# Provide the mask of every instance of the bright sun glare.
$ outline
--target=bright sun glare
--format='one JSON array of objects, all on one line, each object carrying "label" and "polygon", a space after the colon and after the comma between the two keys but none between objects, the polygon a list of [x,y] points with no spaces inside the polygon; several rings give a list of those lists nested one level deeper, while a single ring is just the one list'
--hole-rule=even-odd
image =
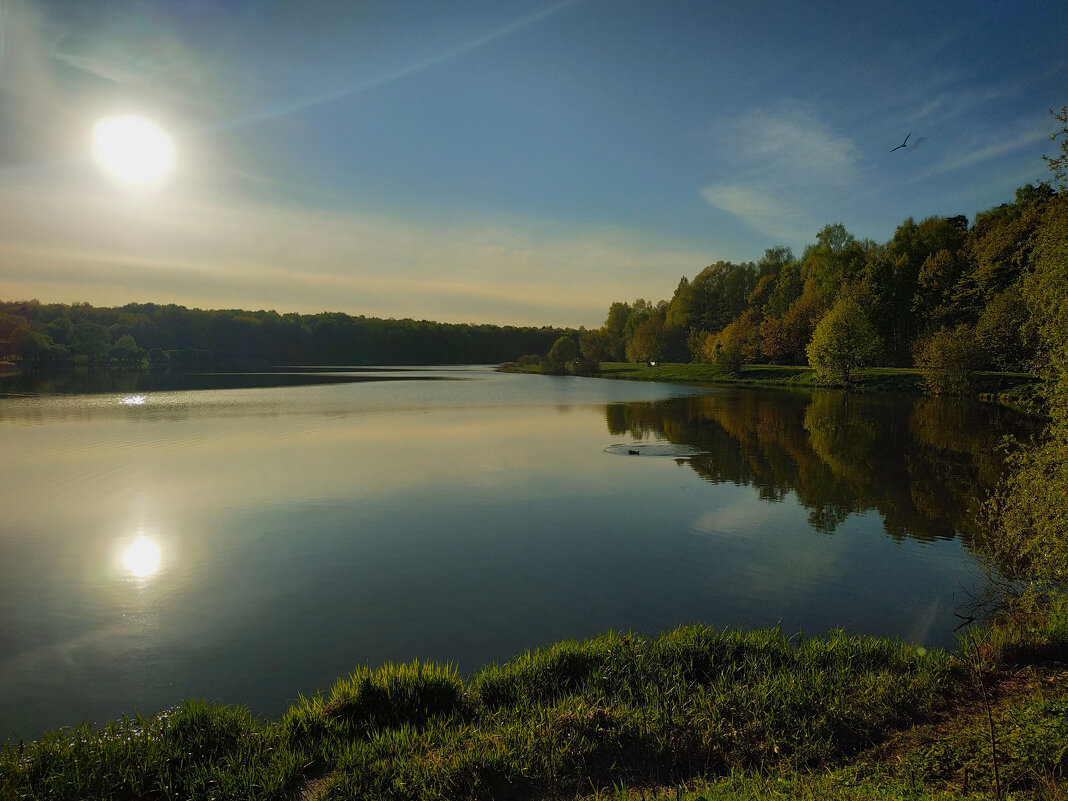
[{"label": "bright sun glare", "polygon": [[120,183],[133,186],[144,186],[158,183],[171,172],[174,162],[174,145],[172,139],[160,126],[148,119],[133,115],[125,115],[100,119],[94,126],[92,148],[94,158],[110,177]]},{"label": "bright sun glare", "polygon": [[145,578],[155,573],[159,570],[161,558],[160,546],[141,535],[124,551],[124,563],[128,571],[136,578]]}]

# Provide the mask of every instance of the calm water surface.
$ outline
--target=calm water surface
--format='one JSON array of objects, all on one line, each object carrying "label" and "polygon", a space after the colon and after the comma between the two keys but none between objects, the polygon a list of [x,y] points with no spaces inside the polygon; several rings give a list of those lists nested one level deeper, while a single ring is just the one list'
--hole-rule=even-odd
[{"label": "calm water surface", "polygon": [[[464,672],[559,639],[628,628],[650,634],[694,620],[721,626],[777,625],[814,634],[832,627],[952,646],[953,611],[979,583],[968,548],[974,500],[1001,472],[995,445],[1020,422],[1004,410],[958,402],[763,390],[713,390],[615,381],[502,374],[469,368],[347,373],[356,383],[178,391],[147,384],[117,392],[0,398],[0,738],[36,737],[48,728],[167,708],[188,695],[248,705],[255,713],[278,714],[297,693],[311,694],[358,665],[422,659],[452,661]],[[218,376],[196,386],[226,386]]]}]

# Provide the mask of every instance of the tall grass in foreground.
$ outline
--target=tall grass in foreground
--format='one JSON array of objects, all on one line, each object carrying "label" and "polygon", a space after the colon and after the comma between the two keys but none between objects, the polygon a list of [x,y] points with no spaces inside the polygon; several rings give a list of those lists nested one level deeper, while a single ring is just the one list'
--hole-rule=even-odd
[{"label": "tall grass in foreground", "polygon": [[65,730],[20,748],[9,743],[0,757],[0,798],[161,798],[286,798],[316,777],[326,798],[408,799],[572,796],[619,786],[673,785],[694,777],[723,775],[739,770],[782,772],[836,763],[877,742],[894,729],[930,718],[953,692],[959,677],[945,652],[925,652],[897,642],[832,633],[825,638],[789,639],[780,631],[721,632],[701,625],[677,629],[657,639],[611,634],[584,642],[564,642],[482,670],[465,684],[451,667],[420,663],[359,670],[322,695],[300,699],[277,721],[256,721],[244,710],[192,701],[153,718],[125,718],[100,729]]},{"label": "tall grass in foreground", "polygon": [[93,798],[279,798],[301,769],[300,751],[286,747],[277,727],[254,720],[246,710],[191,700],[173,710],[150,717],[125,717],[97,729],[84,724],[76,729],[63,729],[25,746],[8,744],[0,758],[0,798],[88,799]]}]

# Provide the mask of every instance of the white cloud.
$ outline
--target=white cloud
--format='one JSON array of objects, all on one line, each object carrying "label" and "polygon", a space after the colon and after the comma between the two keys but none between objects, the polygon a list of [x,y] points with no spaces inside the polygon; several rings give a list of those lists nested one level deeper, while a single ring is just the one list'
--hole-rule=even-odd
[{"label": "white cloud", "polygon": [[910,116],[911,120],[922,120],[930,116],[944,107],[948,99],[947,93],[943,93],[924,103],[924,105]]},{"label": "white cloud", "polygon": [[799,244],[825,223],[827,204],[840,203],[843,196],[860,183],[860,150],[852,139],[838,132],[812,109],[797,103],[788,103],[776,108],[758,108],[714,125],[714,148],[718,176],[700,189],[700,194],[712,206],[735,216],[751,228],[779,242]]},{"label": "white cloud", "polygon": [[797,241],[809,233],[804,215],[795,209],[789,208],[781,198],[769,190],[755,185],[711,184],[700,189],[701,196],[712,206],[742,219],[750,227],[776,241]]},{"label": "white cloud", "polygon": [[836,132],[812,110],[798,105],[787,105],[782,108],[753,110],[727,123],[722,133],[722,140],[747,172],[761,175],[767,182],[790,185],[815,179],[843,186],[856,179],[860,150],[851,139]]}]

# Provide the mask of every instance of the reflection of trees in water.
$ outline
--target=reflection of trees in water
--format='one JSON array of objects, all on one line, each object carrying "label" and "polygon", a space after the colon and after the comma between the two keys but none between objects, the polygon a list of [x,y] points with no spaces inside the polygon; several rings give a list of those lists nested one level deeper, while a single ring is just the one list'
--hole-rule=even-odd
[{"label": "reflection of trees in water", "polygon": [[831,534],[849,514],[875,510],[882,516],[887,534],[896,539],[910,537],[923,541],[960,536],[968,543],[975,529],[975,509],[999,478],[1003,467],[999,444],[1007,433],[1026,434],[1027,421],[1004,409],[955,399],[851,395],[846,393],[737,390],[649,403],[615,404],[606,407],[607,427],[612,434],[662,438],[677,444],[688,444],[708,454],[689,459],[690,466],[707,482],[752,485],[766,501],[780,500],[790,491],[809,512],[811,526]]}]

